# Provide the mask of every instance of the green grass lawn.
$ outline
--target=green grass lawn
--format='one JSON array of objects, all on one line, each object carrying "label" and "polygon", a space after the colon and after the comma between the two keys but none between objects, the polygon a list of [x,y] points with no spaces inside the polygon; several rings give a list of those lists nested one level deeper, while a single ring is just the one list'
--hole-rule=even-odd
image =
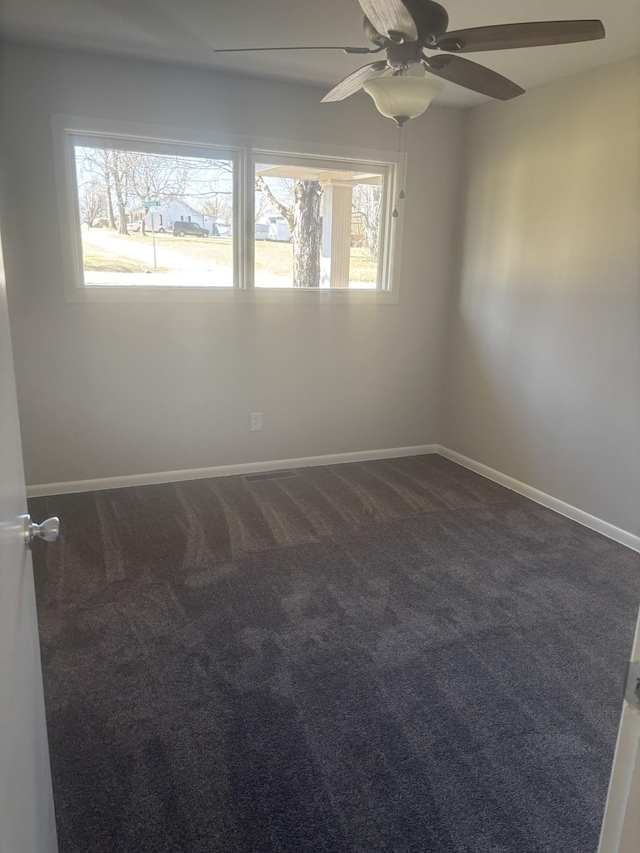
[{"label": "green grass lawn", "polygon": [[[195,259],[211,261],[228,267],[232,267],[233,255],[232,242],[230,238],[219,238],[175,237],[165,234],[156,234],[156,245]],[[152,243],[152,235],[133,234],[120,238],[131,242],[151,247]]]},{"label": "green grass lawn", "polygon": [[370,252],[367,248],[357,247],[352,247],[350,251],[350,262],[349,277],[352,282],[370,282],[375,284],[377,281],[377,261],[372,260]]},{"label": "green grass lawn", "polygon": [[140,262],[125,258],[108,251],[91,246],[91,247],[85,245],[83,252],[84,269],[87,271],[92,271],[122,273],[135,273],[144,272],[150,267]]},{"label": "green grass lawn", "polygon": [[262,271],[276,275],[292,278],[293,264],[293,257],[292,244],[266,241],[256,241],[254,250],[255,264],[256,271]]},{"label": "green grass lawn", "polygon": [[[156,244],[190,257],[202,260],[207,260],[230,268],[233,262],[233,247],[231,238],[223,237],[211,237],[207,238],[189,237],[180,238],[165,234],[156,234]],[[292,244],[283,242],[255,241],[255,266],[257,271],[263,271],[274,275],[292,277]],[[359,247],[352,247],[350,258],[350,280],[357,282],[377,282],[377,263],[371,259],[368,249]],[[138,244],[151,246],[152,241],[151,235],[133,234],[122,238]],[[138,262],[120,259],[124,263],[134,265]]]}]

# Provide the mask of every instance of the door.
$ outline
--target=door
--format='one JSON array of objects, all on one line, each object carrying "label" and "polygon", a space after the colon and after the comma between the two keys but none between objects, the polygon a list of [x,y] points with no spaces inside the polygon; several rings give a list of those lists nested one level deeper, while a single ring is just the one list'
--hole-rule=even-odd
[{"label": "door", "polygon": [[[640,711],[626,700],[623,709],[599,848],[599,853],[638,853],[640,849]],[[632,661],[640,665],[640,615],[632,655]],[[640,681],[631,685],[640,694]]]},{"label": "door", "polygon": [[0,849],[1,853],[56,853],[57,847],[45,717],[31,554],[24,545],[24,517],[27,507],[7,307],[2,250],[0,241]]}]

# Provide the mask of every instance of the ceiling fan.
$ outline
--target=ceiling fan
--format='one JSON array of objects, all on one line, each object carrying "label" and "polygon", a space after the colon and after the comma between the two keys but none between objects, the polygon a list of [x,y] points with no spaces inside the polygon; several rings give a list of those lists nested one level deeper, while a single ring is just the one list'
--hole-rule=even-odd
[{"label": "ceiling fan", "polygon": [[[505,77],[481,65],[463,58],[456,54],[582,42],[604,38],[605,30],[601,20],[546,21],[497,25],[447,31],[449,18],[445,8],[433,0],[357,0],[364,12],[364,33],[376,47],[270,47],[219,50],[215,52],[235,52],[281,50],[341,50],[349,54],[376,54],[386,50],[386,58],[365,65],[343,79],[323,98],[323,102],[341,101],[364,87],[373,95],[367,86],[368,81],[378,78],[400,77],[416,80],[408,74],[417,67],[441,79],[500,100],[508,100],[524,93],[524,89]],[[441,52],[429,57],[424,50]],[[412,116],[402,116],[405,121]]]}]

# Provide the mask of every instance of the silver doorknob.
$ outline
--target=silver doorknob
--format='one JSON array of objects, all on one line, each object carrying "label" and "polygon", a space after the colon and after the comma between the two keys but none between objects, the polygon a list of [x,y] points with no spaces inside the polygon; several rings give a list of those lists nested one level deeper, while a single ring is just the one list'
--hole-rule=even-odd
[{"label": "silver doorknob", "polygon": [[30,548],[33,541],[36,537],[40,538],[47,542],[54,542],[58,540],[60,531],[60,522],[58,517],[52,517],[47,519],[40,524],[37,524],[32,521],[30,515],[24,515],[24,537],[27,548]]}]

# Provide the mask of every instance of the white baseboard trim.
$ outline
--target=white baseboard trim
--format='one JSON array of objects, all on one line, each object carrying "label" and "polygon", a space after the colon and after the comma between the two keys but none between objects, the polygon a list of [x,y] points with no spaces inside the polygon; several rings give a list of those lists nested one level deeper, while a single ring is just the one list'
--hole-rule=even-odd
[{"label": "white baseboard trim", "polygon": [[235,464],[194,469],[132,475],[27,486],[27,497],[36,497],[120,488],[254,473],[317,466],[437,453],[437,445],[431,444],[406,447],[352,452],[297,458]]},{"label": "white baseboard trim", "polygon": [[605,521],[498,471],[438,444],[436,452],[446,458],[536,502],[633,550],[640,552],[640,537]]},{"label": "white baseboard trim", "polygon": [[287,469],[402,457],[436,453],[599,533],[633,550],[640,552],[640,536],[633,534],[487,466],[441,445],[431,444],[406,447],[361,451],[316,456],[246,463],[162,472],[27,486],[27,497],[36,497],[120,488],[263,472]]}]

